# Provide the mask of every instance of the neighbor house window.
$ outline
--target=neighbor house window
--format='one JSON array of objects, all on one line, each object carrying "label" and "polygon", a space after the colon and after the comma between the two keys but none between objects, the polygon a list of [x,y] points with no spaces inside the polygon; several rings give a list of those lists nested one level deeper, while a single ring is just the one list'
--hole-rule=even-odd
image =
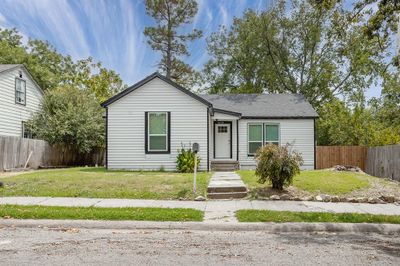
[{"label": "neighbor house window", "polygon": [[252,123],[248,125],[248,155],[252,156],[256,153],[257,149],[263,145],[272,144],[279,145],[279,124],[259,123]]},{"label": "neighbor house window", "polygon": [[25,122],[22,122],[22,138],[34,139],[35,137],[32,132],[26,124]]},{"label": "neighbor house window", "polygon": [[16,103],[24,105],[26,104],[26,81],[22,79],[18,78],[16,78],[15,81],[15,99]]},{"label": "neighbor house window", "polygon": [[146,153],[169,153],[170,147],[169,141],[170,139],[169,132],[169,128],[170,112],[146,112],[146,142]]}]

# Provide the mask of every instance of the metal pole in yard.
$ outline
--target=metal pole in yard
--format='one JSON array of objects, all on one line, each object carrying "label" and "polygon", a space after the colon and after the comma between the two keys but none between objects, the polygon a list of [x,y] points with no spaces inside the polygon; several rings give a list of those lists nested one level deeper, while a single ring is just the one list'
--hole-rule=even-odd
[{"label": "metal pole in yard", "polygon": [[198,153],[200,149],[200,145],[197,143],[193,143],[192,150],[192,151],[194,154],[194,169],[193,186],[193,193],[196,194],[196,186],[197,170],[197,153]]},{"label": "metal pole in yard", "polygon": [[193,193],[196,194],[196,187],[197,171],[197,153],[195,153],[194,158],[195,162],[194,163],[194,173],[193,188]]}]

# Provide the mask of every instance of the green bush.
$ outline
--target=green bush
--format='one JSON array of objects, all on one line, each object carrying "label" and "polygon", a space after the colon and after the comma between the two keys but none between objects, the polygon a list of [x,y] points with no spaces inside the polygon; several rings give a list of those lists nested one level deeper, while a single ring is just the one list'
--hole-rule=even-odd
[{"label": "green bush", "polygon": [[[186,149],[183,145],[182,147],[179,151],[178,149],[179,154],[178,154],[176,162],[177,164],[177,169],[179,172],[186,173],[190,173],[194,172],[195,162],[195,153],[190,149]],[[201,158],[197,157],[197,167],[200,163],[200,159]]]},{"label": "green bush", "polygon": [[268,181],[274,189],[282,190],[283,186],[287,186],[291,184],[295,175],[300,173],[300,165],[304,162],[301,156],[298,152],[290,150],[290,145],[280,146],[270,144],[260,148],[256,153],[255,157],[257,164],[256,171],[255,173],[259,178],[258,182],[263,184]]}]

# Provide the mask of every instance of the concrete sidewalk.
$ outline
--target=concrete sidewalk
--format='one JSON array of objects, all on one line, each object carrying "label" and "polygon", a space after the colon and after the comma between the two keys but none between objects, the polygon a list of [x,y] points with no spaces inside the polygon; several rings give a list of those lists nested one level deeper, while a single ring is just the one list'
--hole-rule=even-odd
[{"label": "concrete sidewalk", "polygon": [[243,209],[266,210],[309,212],[353,213],[393,215],[400,215],[400,206],[393,204],[378,204],[356,203],[333,203],[300,201],[277,201],[223,200],[214,200],[201,202],[191,201],[148,200],[126,199],[79,198],[45,197],[0,197],[0,205],[8,204],[23,205],[57,206],[78,207],[150,207],[173,208],[191,208],[201,210],[205,212],[204,220],[207,222],[223,223],[228,222],[237,222],[235,215],[235,211]]}]

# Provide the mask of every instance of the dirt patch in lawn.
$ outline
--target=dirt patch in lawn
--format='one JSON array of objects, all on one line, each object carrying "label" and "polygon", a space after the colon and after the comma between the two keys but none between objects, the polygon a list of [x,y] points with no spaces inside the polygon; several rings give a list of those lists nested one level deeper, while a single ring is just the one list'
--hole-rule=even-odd
[{"label": "dirt patch in lawn", "polygon": [[387,179],[380,179],[373,177],[367,175],[369,179],[370,187],[365,189],[357,190],[354,191],[345,195],[348,197],[377,197],[391,195],[397,197],[395,198],[400,198],[400,182],[395,181]]},{"label": "dirt patch in lawn", "polygon": [[274,189],[271,187],[261,187],[250,189],[250,197],[255,198],[265,198],[270,197],[274,195],[277,195],[281,197],[284,195],[288,195],[291,198],[298,198],[299,200],[303,199],[303,200],[308,197],[311,197],[313,194],[303,190],[299,190],[299,189],[293,186],[290,186],[285,188],[281,191]]}]

